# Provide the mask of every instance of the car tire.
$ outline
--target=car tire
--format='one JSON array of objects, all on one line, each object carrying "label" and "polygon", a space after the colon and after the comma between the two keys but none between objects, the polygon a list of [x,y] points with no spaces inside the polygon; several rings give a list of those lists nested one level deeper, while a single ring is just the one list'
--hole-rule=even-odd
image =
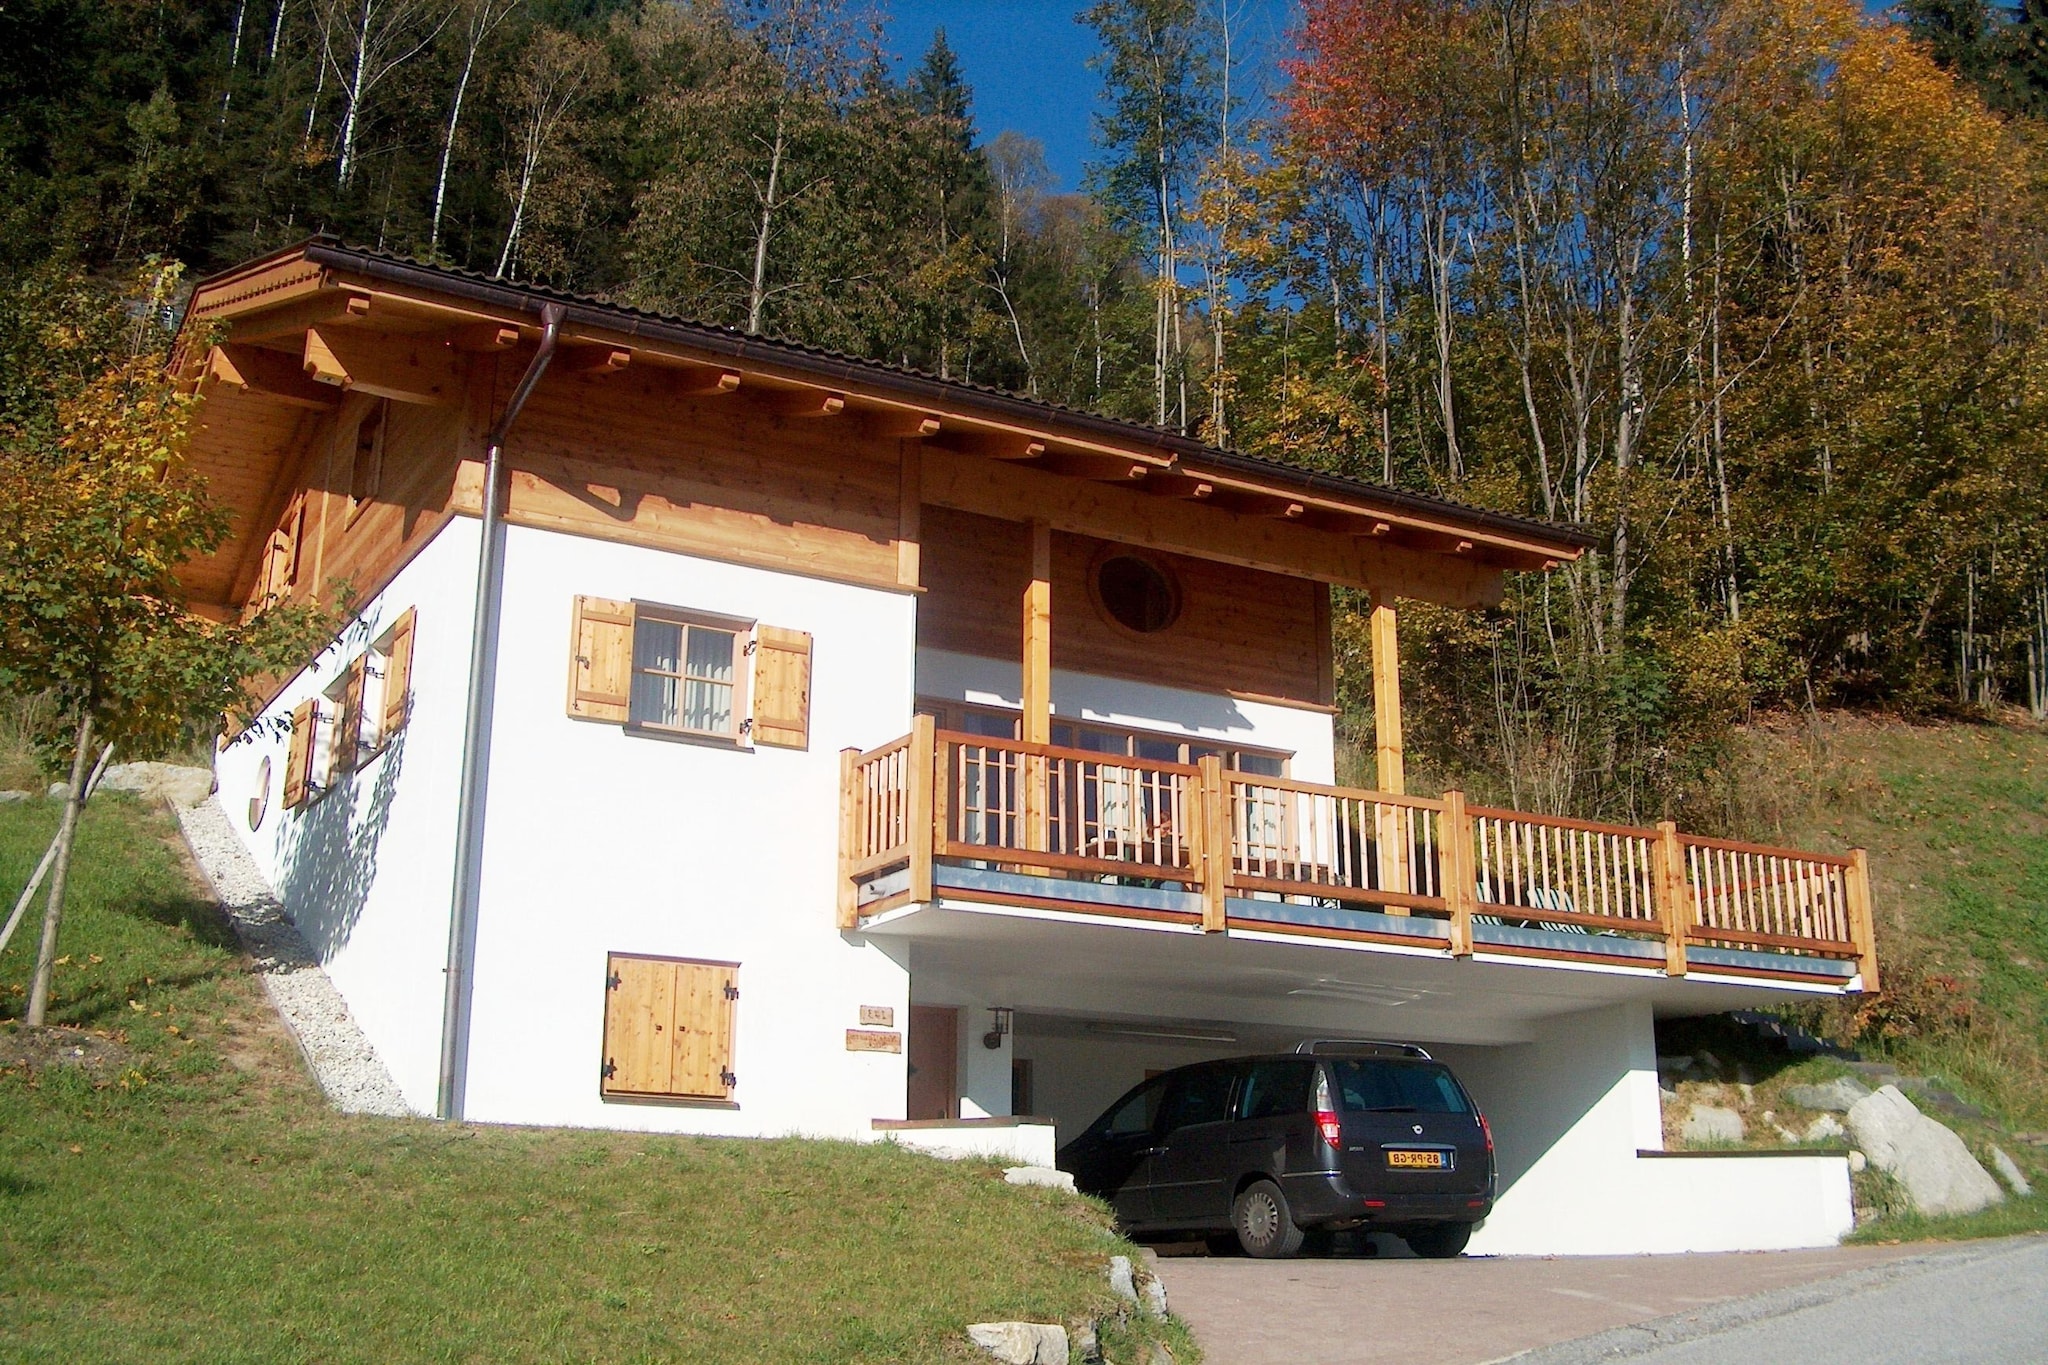
[{"label": "car tire", "polygon": [[1294,1256],[1304,1241],[1304,1230],[1295,1224],[1285,1198],[1279,1187],[1271,1181],[1260,1180],[1241,1190],[1233,1205],[1233,1225],[1240,1246],[1246,1254],[1258,1258],[1278,1258]]},{"label": "car tire", "polygon": [[1433,1223],[1409,1228],[1402,1233],[1403,1238],[1418,1257],[1436,1259],[1455,1258],[1463,1252],[1470,1239],[1472,1227],[1469,1223]]}]

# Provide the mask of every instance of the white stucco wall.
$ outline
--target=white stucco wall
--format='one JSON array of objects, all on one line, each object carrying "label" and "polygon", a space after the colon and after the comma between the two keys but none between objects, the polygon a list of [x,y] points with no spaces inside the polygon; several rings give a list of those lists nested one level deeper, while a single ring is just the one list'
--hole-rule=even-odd
[{"label": "white stucco wall", "polygon": [[[1225,694],[1179,689],[1100,676],[1054,667],[1051,706],[1056,717],[1229,742],[1293,753],[1290,775],[1301,781],[1332,783],[1335,770],[1333,717],[1326,711],[1238,699]],[[917,650],[917,690],[923,696],[1012,708],[1021,708],[1021,665],[1017,662],[926,648]]]},{"label": "white stucco wall", "polygon": [[[863,1004],[894,1007],[899,1028],[908,1024],[908,974],[885,951],[835,929],[839,749],[872,746],[906,733],[911,720],[915,606],[911,596],[515,527],[509,530],[465,1113],[476,1120],[739,1134],[800,1133],[872,1138],[871,1120],[903,1115],[904,1056],[846,1051],[843,1039]],[[741,751],[642,736],[565,715],[572,604],[576,594],[663,602],[808,631],[814,636],[809,749]],[[606,1101],[599,1094],[606,955],[612,951],[739,962],[734,1107]]]},{"label": "white stucco wall", "polygon": [[[438,1081],[445,953],[453,873],[453,843],[478,537],[478,523],[460,517],[447,524],[327,651],[283,689],[256,726],[215,758],[220,803],[412,1107],[432,1113]],[[287,739],[274,723],[334,683],[348,664],[408,609],[416,609],[411,718],[394,743],[296,812],[282,809]],[[253,832],[245,819],[266,757],[271,767],[267,812]]]},{"label": "white stucco wall", "polygon": [[1538,1042],[1508,1047],[1432,1049],[1455,1069],[1489,1118],[1497,1145],[1501,1189],[1494,1210],[1470,1243],[1472,1254],[1587,1255],[1763,1250],[1834,1245],[1852,1225],[1847,1161],[1840,1156],[1642,1158],[1637,1151],[1663,1149],[1651,1015],[1646,1004],[1629,1004],[1552,1018],[1540,1025]]}]

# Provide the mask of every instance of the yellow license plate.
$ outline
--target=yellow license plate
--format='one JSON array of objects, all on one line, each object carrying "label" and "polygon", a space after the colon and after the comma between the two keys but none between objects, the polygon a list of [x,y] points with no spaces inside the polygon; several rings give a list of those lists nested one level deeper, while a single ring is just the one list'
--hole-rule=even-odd
[{"label": "yellow license plate", "polygon": [[1388,1165],[1393,1168],[1418,1169],[1443,1169],[1447,1163],[1445,1152],[1430,1150],[1388,1150],[1387,1155]]}]

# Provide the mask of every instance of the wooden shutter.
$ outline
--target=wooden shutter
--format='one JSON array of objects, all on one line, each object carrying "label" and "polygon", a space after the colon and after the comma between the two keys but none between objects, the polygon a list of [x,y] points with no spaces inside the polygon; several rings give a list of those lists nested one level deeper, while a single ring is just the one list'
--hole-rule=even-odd
[{"label": "wooden shutter", "polygon": [[574,604],[567,713],[573,717],[619,723],[627,721],[632,662],[634,610],[632,603],[578,595]]},{"label": "wooden shutter", "polygon": [[805,632],[763,624],[756,628],[752,741],[758,745],[806,749],[808,745],[812,636]]},{"label": "wooden shutter", "polygon": [[416,611],[410,608],[399,619],[392,631],[386,652],[380,721],[377,732],[379,745],[387,743],[406,722],[409,712],[410,695],[409,691]]},{"label": "wooden shutter", "polygon": [[730,1096],[734,1078],[731,1070],[733,1021],[738,995],[735,967],[723,964],[677,963],[671,1085],[674,1095],[723,1100]]},{"label": "wooden shutter", "polygon": [[359,756],[362,725],[366,657],[359,655],[348,666],[329,749],[328,774],[335,776],[354,770]]},{"label": "wooden shutter", "polygon": [[675,968],[674,962],[613,954],[608,959],[602,1092],[606,1094],[665,1095],[671,1093]]},{"label": "wooden shutter", "polygon": [[728,1101],[736,1081],[732,1068],[733,1023],[738,995],[735,965],[611,954],[608,959],[601,1094]]},{"label": "wooden shutter", "polygon": [[310,760],[317,717],[317,702],[308,700],[299,705],[292,713],[284,786],[284,806],[289,809],[302,805],[307,796]]}]

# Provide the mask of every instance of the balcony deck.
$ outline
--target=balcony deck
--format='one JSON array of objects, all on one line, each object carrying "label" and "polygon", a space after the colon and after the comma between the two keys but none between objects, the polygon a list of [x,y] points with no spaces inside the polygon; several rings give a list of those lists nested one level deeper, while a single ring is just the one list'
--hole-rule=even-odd
[{"label": "balcony deck", "polygon": [[1430,799],[1226,771],[1217,757],[1189,766],[939,730],[923,717],[911,734],[867,752],[843,753],[839,920],[852,930],[911,905],[1002,907],[1064,919],[1282,942],[1340,944],[1435,957],[1537,965],[1586,964],[1662,977],[1787,983],[1832,993],[1874,990],[1878,981],[1866,863],[1861,849],[1838,855],[1686,835],[1671,824],[1637,828],[1467,804],[1459,791]]}]

